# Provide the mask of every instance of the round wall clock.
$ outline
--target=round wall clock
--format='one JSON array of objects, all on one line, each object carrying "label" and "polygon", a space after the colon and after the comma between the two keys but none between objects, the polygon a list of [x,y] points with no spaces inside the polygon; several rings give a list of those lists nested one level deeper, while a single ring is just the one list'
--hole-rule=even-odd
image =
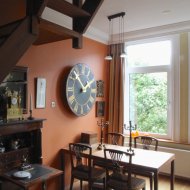
[{"label": "round wall clock", "polygon": [[94,77],[94,75],[91,69],[87,65],[83,64],[76,64],[71,70],[69,74],[67,79],[66,90],[66,95],[69,106],[73,113],[78,116],[83,116],[89,113],[93,106],[96,98],[96,81]]}]

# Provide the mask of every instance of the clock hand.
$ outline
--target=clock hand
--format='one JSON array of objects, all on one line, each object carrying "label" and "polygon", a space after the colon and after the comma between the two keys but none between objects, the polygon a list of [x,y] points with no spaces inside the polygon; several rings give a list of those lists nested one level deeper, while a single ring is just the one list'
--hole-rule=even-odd
[{"label": "clock hand", "polygon": [[86,90],[82,83],[78,74],[74,71],[74,75],[75,73],[76,78],[79,82],[82,88],[82,91],[85,92]]},{"label": "clock hand", "polygon": [[85,88],[85,91],[89,86],[90,88],[90,86],[94,81],[94,79],[92,79],[89,83],[87,80],[87,85],[83,88]]}]

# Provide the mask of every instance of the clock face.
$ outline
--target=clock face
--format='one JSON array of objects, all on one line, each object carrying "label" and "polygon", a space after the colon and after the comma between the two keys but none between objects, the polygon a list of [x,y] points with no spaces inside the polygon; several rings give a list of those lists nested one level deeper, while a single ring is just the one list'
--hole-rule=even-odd
[{"label": "clock face", "polygon": [[71,70],[69,74],[67,79],[66,90],[66,95],[69,106],[73,113],[78,116],[83,116],[89,113],[93,106],[96,98],[96,81],[93,74],[91,70],[87,65],[83,64],[76,64]]},{"label": "clock face", "polygon": [[12,104],[15,105],[17,104],[17,98],[13,97],[11,101]]}]

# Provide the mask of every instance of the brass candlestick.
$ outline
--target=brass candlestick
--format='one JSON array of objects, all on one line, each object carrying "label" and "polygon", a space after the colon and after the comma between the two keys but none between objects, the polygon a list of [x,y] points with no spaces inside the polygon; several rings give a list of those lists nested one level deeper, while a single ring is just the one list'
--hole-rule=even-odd
[{"label": "brass candlestick", "polygon": [[101,127],[101,139],[100,143],[97,148],[98,150],[102,150],[104,146],[103,143],[103,141],[104,137],[102,136],[104,136],[103,133],[104,128],[108,126],[109,125],[109,121],[105,121],[105,123],[103,117],[100,122],[98,121],[97,120],[97,125]]},{"label": "brass candlestick", "polygon": [[127,153],[128,152],[132,154],[134,154],[134,149],[132,149],[132,130],[136,129],[135,128],[134,125],[133,127],[131,121],[129,121],[129,125],[127,128],[125,124],[124,123],[124,128],[127,130],[129,130],[130,137],[129,138],[129,149],[127,149]]}]

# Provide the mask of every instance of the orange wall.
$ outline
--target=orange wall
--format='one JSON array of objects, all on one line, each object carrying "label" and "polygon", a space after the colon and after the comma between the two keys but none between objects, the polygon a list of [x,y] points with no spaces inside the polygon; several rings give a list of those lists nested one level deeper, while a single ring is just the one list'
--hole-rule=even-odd
[{"label": "orange wall", "polygon": [[[77,117],[70,112],[61,95],[62,92],[65,85],[65,76],[71,67],[78,63],[83,63],[90,66],[94,73],[96,80],[105,80],[105,88],[107,85],[108,67],[108,63],[104,61],[104,57],[106,54],[106,45],[84,38],[83,45],[83,49],[73,49],[71,40],[67,40],[43,45],[37,46],[33,46],[27,51],[17,65],[27,66],[29,68],[28,77],[28,94],[32,94],[33,102],[35,102],[35,77],[43,77],[47,79],[46,94],[46,109],[33,109],[33,116],[37,118],[43,118],[47,119],[44,123],[44,127],[42,130],[42,145],[43,163],[60,169],[60,149],[68,145],[68,143],[79,140],[81,132],[86,131],[92,131],[97,132],[100,137],[100,131],[97,125],[97,119],[95,116],[95,105],[88,115],[81,117]],[[56,108],[51,108],[51,102],[56,101]],[[51,184],[48,189],[55,189]],[[107,97],[107,89],[104,96]],[[98,97],[97,100],[103,100]]]}]

